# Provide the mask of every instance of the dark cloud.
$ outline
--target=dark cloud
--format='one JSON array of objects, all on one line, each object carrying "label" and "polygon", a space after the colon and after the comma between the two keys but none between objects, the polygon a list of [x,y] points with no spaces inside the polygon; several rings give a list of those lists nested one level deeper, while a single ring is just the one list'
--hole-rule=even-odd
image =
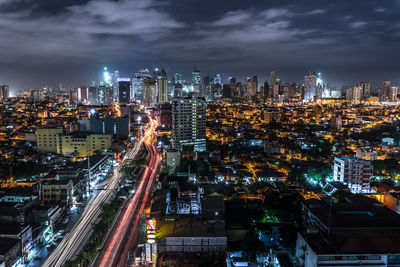
[{"label": "dark cloud", "polygon": [[396,16],[400,7],[397,1],[356,0],[352,1],[343,0],[333,1],[324,0],[296,1],[291,0],[271,1],[253,1],[137,0],[72,0],[68,1],[0,0],[0,83],[5,82],[19,88],[35,88],[47,83],[54,84],[60,83],[75,86],[97,77],[99,71],[104,64],[127,75],[133,73],[140,66],[164,66],[172,72],[177,71],[189,75],[194,64],[200,66],[204,74],[222,73],[226,76],[234,75],[240,78],[258,74],[263,80],[269,71],[276,69],[283,80],[300,81],[308,70],[322,71],[326,78],[337,85],[354,83],[359,80],[369,80],[377,82],[387,78],[399,84],[398,63],[399,53],[396,44],[400,38],[400,23]]}]

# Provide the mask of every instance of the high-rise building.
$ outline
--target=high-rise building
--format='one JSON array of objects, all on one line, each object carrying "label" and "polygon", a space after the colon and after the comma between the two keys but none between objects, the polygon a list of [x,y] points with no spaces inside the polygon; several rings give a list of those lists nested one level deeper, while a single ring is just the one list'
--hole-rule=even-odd
[{"label": "high-rise building", "polygon": [[304,97],[303,101],[306,102],[310,102],[314,101],[317,96],[317,77],[315,73],[316,72],[309,72],[309,74],[304,77]]},{"label": "high-rise building", "polygon": [[360,103],[362,100],[362,87],[358,85],[355,86],[346,88],[346,100],[352,101],[354,103]]},{"label": "high-rise building", "polygon": [[373,167],[371,161],[366,160],[355,157],[334,157],[333,180],[335,181],[339,181],[343,183],[348,186],[353,193],[368,193],[370,189],[370,179],[373,173]]},{"label": "high-rise building", "polygon": [[143,82],[145,78],[150,77],[151,77],[150,73],[148,69],[139,69],[139,71],[133,75],[132,80],[132,88],[131,97],[135,99],[137,101],[142,101],[143,95]]},{"label": "high-rise building", "polygon": [[77,89],[77,93],[78,101],[82,103],[85,103],[89,101],[89,88],[86,86],[82,86]]},{"label": "high-rise building", "polygon": [[270,75],[270,86],[273,87],[276,82],[276,72],[277,71],[273,70]]},{"label": "high-rise building", "polygon": [[158,97],[158,103],[164,103],[168,102],[168,82],[167,78],[158,78],[156,84],[157,89],[156,89]]},{"label": "high-rise building", "polygon": [[204,98],[196,97],[192,93],[187,96],[182,98],[174,98],[172,102],[172,142],[173,148],[181,150],[183,146],[193,146],[195,151],[202,151],[206,150],[206,102]]},{"label": "high-rise building", "polygon": [[112,105],[113,103],[113,88],[111,83],[104,82],[100,82],[99,87],[99,91],[98,89],[99,95],[99,105]]},{"label": "high-rise building", "polygon": [[119,75],[119,71],[117,70],[115,70],[112,75],[112,80],[113,92],[113,96],[115,101],[118,101],[119,97],[119,90],[118,86],[119,84],[118,80],[120,76]]},{"label": "high-rise building", "polygon": [[9,86],[7,85],[0,85],[0,101],[3,101],[8,99],[9,97]]},{"label": "high-rise building", "polygon": [[44,91],[42,90],[32,90],[31,93],[31,97],[34,103],[43,101],[44,97]]},{"label": "high-rise building", "polygon": [[204,91],[204,97],[208,100],[209,100],[213,99],[212,84],[211,78],[209,76],[205,76],[203,79]]},{"label": "high-rise building", "polygon": [[258,92],[258,78],[257,76],[253,76],[252,79],[252,96],[257,96]]},{"label": "high-rise building", "polygon": [[192,81],[193,91],[197,93],[199,93],[201,88],[200,88],[202,80],[201,79],[201,72],[199,68],[195,66],[194,67],[192,74]]},{"label": "high-rise building", "polygon": [[244,93],[243,95],[244,99],[248,100],[252,100],[251,99],[253,95],[253,84],[251,79],[247,77],[246,82],[244,86]]},{"label": "high-rise building", "polygon": [[362,96],[364,99],[370,96],[371,83],[369,82],[360,82],[359,85],[360,86],[362,87]]},{"label": "high-rise building", "polygon": [[150,77],[146,77],[143,81],[143,90],[142,103],[147,107],[154,107],[154,106],[157,102],[156,83],[155,79]]},{"label": "high-rise building", "polygon": [[88,92],[89,96],[88,96],[90,104],[91,105],[99,105],[99,88],[95,86],[91,86],[90,88],[89,86]]},{"label": "high-rise building", "polygon": [[174,76],[174,84],[180,83],[181,84],[185,83],[184,76],[180,73],[175,73]]},{"label": "high-rise building", "polygon": [[131,94],[130,96],[131,90],[131,79],[129,78],[118,78],[118,99],[120,103],[129,103],[131,99]]},{"label": "high-rise building", "polygon": [[389,81],[384,81],[381,90],[380,88],[379,95],[380,101],[385,102],[390,102],[389,100],[390,92],[391,82]]}]

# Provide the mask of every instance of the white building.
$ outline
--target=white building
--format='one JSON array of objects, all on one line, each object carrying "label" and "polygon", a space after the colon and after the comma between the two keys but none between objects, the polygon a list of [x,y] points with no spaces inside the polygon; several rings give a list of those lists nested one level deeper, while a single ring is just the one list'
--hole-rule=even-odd
[{"label": "white building", "polygon": [[193,146],[195,151],[202,151],[206,150],[206,102],[204,98],[196,97],[192,94],[182,98],[174,98],[172,102],[172,145],[174,149],[181,150],[183,146]]},{"label": "white building", "polygon": [[364,193],[369,192],[370,188],[370,178],[373,173],[373,169],[371,161],[366,160],[355,157],[335,157],[334,161],[333,172],[333,180],[342,182],[350,188],[351,192],[356,193]]}]

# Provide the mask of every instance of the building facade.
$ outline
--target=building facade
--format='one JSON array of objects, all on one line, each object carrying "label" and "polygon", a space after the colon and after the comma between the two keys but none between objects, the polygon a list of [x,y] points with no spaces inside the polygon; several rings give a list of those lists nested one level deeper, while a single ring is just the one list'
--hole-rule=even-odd
[{"label": "building facade", "polygon": [[350,188],[351,192],[356,193],[365,193],[369,192],[370,188],[370,179],[373,173],[373,167],[371,161],[362,159],[355,157],[334,157],[333,176],[333,180],[342,182]]}]

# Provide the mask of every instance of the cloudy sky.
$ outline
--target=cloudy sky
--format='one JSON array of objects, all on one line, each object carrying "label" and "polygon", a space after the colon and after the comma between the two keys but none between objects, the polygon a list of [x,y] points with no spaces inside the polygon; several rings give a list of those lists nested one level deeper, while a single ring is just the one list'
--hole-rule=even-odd
[{"label": "cloudy sky", "polygon": [[395,85],[400,85],[400,0],[309,0],[305,1],[283,0],[225,0],[11,0],[0,0],[0,83],[10,84],[13,89],[39,88],[47,84],[54,86],[60,82],[67,86],[76,86],[87,83],[94,78],[99,80],[102,67],[107,65],[111,70],[118,69],[122,75],[130,76],[140,67],[165,67],[171,77],[174,72],[182,72],[188,80],[194,64],[198,66],[204,75],[220,73],[224,79],[235,75],[239,80],[251,75],[258,75],[262,81],[274,68],[282,80],[301,82],[305,73],[310,70],[322,72],[325,79],[338,86],[349,85],[361,80],[373,81],[376,89],[383,80],[392,80]]}]

